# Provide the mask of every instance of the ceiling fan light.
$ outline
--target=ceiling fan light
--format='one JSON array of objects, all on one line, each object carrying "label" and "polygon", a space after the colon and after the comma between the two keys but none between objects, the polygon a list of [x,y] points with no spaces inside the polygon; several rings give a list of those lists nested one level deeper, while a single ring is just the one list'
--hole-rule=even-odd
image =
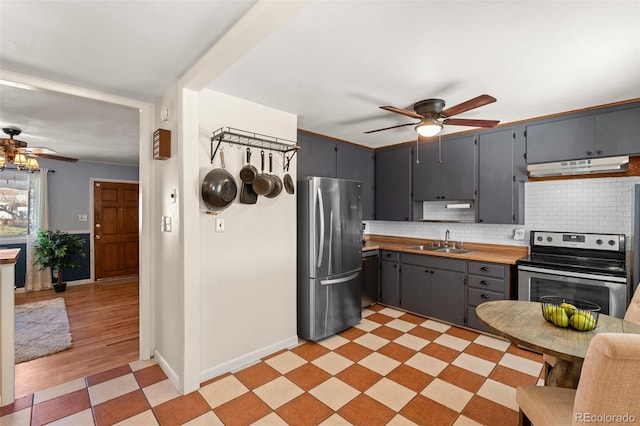
[{"label": "ceiling fan light", "polygon": [[431,120],[418,124],[415,128],[416,132],[420,135],[424,137],[429,137],[434,136],[441,132],[443,125],[435,120]]},{"label": "ceiling fan light", "polygon": [[39,164],[36,158],[34,157],[31,157],[27,158],[26,168],[28,168],[30,172],[32,172],[39,169]]},{"label": "ceiling fan light", "polygon": [[27,165],[27,160],[24,154],[20,153],[19,153],[17,154],[16,154],[13,160],[13,164],[17,167],[19,168],[23,167]]},{"label": "ceiling fan light", "polygon": [[6,163],[6,159],[4,155],[0,155],[0,168],[4,167]]}]

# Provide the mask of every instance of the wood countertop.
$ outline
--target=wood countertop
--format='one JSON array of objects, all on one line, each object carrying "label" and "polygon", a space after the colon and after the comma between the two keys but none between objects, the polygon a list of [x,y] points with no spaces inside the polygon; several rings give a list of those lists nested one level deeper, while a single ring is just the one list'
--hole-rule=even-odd
[{"label": "wood countertop", "polygon": [[14,249],[0,249],[0,265],[7,264],[15,264],[17,260],[20,251],[19,247]]},{"label": "wood countertop", "polygon": [[527,255],[529,248],[528,246],[517,246],[464,242],[464,248],[472,251],[468,253],[445,253],[434,251],[427,251],[409,248],[410,246],[421,245],[430,245],[434,240],[374,235],[366,234],[365,239],[366,243],[361,250],[366,251],[379,249],[410,253],[478,261],[506,264],[514,265],[517,260]]}]

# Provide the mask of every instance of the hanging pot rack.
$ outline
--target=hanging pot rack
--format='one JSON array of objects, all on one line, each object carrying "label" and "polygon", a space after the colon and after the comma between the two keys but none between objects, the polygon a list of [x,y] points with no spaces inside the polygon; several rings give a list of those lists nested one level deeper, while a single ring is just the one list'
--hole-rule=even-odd
[{"label": "hanging pot rack", "polygon": [[291,160],[300,148],[295,141],[274,137],[257,133],[229,127],[223,127],[213,132],[211,139],[211,155],[210,160],[212,164],[221,144],[226,143],[230,145],[236,145],[252,147],[274,151],[281,152],[288,166]]}]

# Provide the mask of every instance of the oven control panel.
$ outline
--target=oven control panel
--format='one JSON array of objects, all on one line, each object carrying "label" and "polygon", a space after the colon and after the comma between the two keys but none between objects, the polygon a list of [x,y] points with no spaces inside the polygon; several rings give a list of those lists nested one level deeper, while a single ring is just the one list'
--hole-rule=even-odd
[{"label": "oven control panel", "polygon": [[571,233],[540,231],[531,231],[531,246],[562,247],[584,249],[591,249],[611,251],[625,251],[625,236],[621,234],[606,234],[584,233]]}]

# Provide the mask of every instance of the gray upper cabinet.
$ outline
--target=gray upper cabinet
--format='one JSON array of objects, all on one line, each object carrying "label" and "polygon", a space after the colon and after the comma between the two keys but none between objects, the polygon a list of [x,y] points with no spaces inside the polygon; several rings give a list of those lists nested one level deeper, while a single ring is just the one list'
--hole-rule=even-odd
[{"label": "gray upper cabinet", "polygon": [[584,112],[568,118],[556,119],[526,126],[526,138],[527,160],[530,164],[622,155],[640,154],[640,143],[638,143],[638,135],[640,131],[640,107],[632,105],[620,105],[609,108],[605,111],[599,110]]},{"label": "gray upper cabinet", "polygon": [[413,182],[414,186],[413,199],[423,201],[450,200],[466,200],[475,198],[476,184],[476,153],[475,136],[463,136],[461,137],[446,137],[441,140],[420,143],[417,155],[418,162],[414,166]]},{"label": "gray upper cabinet", "polygon": [[640,154],[640,107],[636,107],[595,115],[595,126],[596,156],[611,156],[635,154]]},{"label": "gray upper cabinet", "polygon": [[338,143],[337,148],[337,176],[342,179],[348,179],[362,182],[363,204],[363,220],[374,220],[375,177],[374,164],[374,153],[372,149],[346,143]]},{"label": "gray upper cabinet", "polygon": [[514,127],[481,133],[478,138],[478,178],[477,221],[483,223],[505,224],[524,223],[524,182],[527,178],[524,154],[525,146],[523,133]]},{"label": "gray upper cabinet", "polygon": [[399,145],[375,151],[375,220],[400,221],[407,221],[412,220],[413,212],[413,205],[411,196],[412,176],[412,151],[410,145]]},{"label": "gray upper cabinet", "polygon": [[297,167],[297,174],[298,178],[309,176],[315,176],[337,178],[337,144],[334,140],[305,132],[298,131],[298,140],[297,142],[300,147],[298,154]]}]

